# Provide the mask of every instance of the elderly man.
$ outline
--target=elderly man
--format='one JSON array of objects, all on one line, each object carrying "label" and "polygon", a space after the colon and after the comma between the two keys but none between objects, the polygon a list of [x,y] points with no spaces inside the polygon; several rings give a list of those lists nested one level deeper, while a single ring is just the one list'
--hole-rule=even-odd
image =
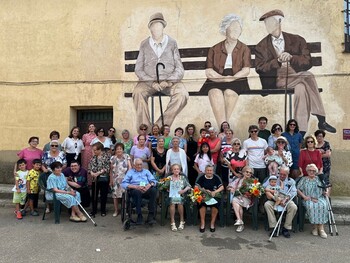
[{"label": "elderly man", "polygon": [[70,166],[66,168],[62,171],[66,178],[67,176],[68,185],[72,188],[80,193],[81,199],[81,203],[83,207],[89,207],[90,205],[91,198],[90,196],[90,192],[88,186],[87,175],[87,171],[83,168],[80,165],[77,160],[72,160]]},{"label": "elderly man", "polygon": [[121,186],[125,189],[130,190],[130,194],[136,205],[137,220],[137,224],[142,224],[143,222],[141,207],[142,198],[149,199],[148,207],[149,213],[147,219],[147,224],[154,224],[155,210],[157,190],[155,186],[157,182],[153,175],[151,174],[149,170],[142,168],[143,162],[139,157],[134,160],[134,168],[128,171],[123,180]]},{"label": "elderly man", "polygon": [[294,115],[299,124],[301,134],[304,136],[308,128],[308,122],[311,114],[317,117],[318,121],[318,128],[332,133],[336,133],[336,129],[327,123],[325,117],[325,112],[314,75],[308,71],[312,66],[310,52],[308,49],[307,44],[304,38],[298,35],[282,32],[281,25],[284,15],[281,10],[273,10],[263,15],[259,20],[264,21],[268,35],[257,44],[255,53],[256,71],[259,74],[263,89],[284,88],[286,84],[286,77],[288,81],[287,88],[294,88]]},{"label": "elderly man", "polygon": [[[277,180],[277,185],[280,189],[279,192],[287,196],[281,203],[280,206],[284,206],[290,199],[296,195],[297,191],[295,184],[295,182],[292,178],[288,178],[289,168],[285,166],[281,166],[279,176]],[[297,211],[297,205],[291,200],[286,207],[286,212],[287,212],[285,221],[284,226],[282,230],[283,237],[290,238],[290,234],[289,232],[292,228],[292,222],[295,215]],[[276,217],[274,209],[275,202],[272,200],[267,200],[264,205],[266,213],[268,217],[269,227],[273,229],[277,223]],[[275,231],[274,236],[278,235]],[[263,185],[268,184],[268,181]]]},{"label": "elderly man", "polygon": [[[137,127],[142,123],[146,124],[149,128],[151,126],[148,103],[148,98],[159,91],[170,96],[170,101],[163,115],[163,122],[161,117],[155,122],[160,126],[166,124],[171,126],[177,114],[184,108],[187,103],[188,97],[188,93],[184,85],[180,82],[184,75],[184,69],[181,60],[176,41],[163,32],[167,24],[163,17],[162,13],[156,13],[151,16],[148,24],[151,34],[151,36],[144,40],[141,44],[135,68],[135,72],[139,79],[139,81],[134,90],[133,95],[133,100],[137,114]],[[165,68],[159,66],[159,79],[160,83],[157,82],[157,69],[158,63],[163,63]]]}]

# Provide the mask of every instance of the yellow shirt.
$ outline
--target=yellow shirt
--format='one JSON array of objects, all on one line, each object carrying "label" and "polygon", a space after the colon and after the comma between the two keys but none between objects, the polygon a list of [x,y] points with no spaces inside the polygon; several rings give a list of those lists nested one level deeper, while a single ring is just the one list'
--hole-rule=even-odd
[{"label": "yellow shirt", "polygon": [[32,194],[37,194],[39,191],[39,187],[38,183],[40,172],[33,169],[31,169],[28,174],[27,178],[25,179],[29,182],[30,192]]}]

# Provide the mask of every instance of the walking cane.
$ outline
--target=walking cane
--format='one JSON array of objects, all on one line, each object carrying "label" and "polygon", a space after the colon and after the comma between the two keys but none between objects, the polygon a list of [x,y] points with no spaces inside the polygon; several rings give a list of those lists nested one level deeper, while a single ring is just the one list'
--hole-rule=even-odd
[{"label": "walking cane", "polygon": [[289,65],[289,61],[287,61],[286,77],[285,88],[284,104],[284,113],[285,127],[287,123],[287,94],[288,78],[288,73]]},{"label": "walking cane", "polygon": [[79,206],[87,216],[92,222],[96,228],[97,225],[95,221],[94,221],[83,207],[80,202],[78,202],[77,198],[76,200]]},{"label": "walking cane", "polygon": [[[160,110],[161,114],[162,128],[164,125],[164,120],[163,113],[162,104],[161,93],[159,93],[159,98]],[[158,85],[160,83],[159,76],[159,66],[160,64],[163,68],[164,69],[165,69],[165,65],[162,63],[160,62],[156,64],[156,72]]]}]

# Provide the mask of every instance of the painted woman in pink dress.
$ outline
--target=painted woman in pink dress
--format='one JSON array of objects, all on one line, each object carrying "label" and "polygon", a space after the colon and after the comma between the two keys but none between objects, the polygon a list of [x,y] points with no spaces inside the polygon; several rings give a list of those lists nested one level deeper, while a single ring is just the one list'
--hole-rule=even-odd
[{"label": "painted woman in pink dress", "polygon": [[[95,132],[95,125],[91,123],[90,123],[88,127],[88,132],[83,135],[82,140],[85,148],[86,149],[82,150],[82,166],[84,169],[88,169],[88,165],[93,155],[92,153],[92,149],[90,144],[93,139],[97,136]],[[88,175],[88,185],[91,186],[92,182],[91,177],[92,176]]]}]

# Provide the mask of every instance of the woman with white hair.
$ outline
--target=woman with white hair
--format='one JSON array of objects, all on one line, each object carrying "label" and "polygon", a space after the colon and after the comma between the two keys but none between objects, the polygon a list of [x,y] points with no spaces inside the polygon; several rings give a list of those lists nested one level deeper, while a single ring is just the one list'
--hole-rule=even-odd
[{"label": "woman with white hair", "polygon": [[317,174],[318,174],[318,167],[314,164],[308,164],[306,167],[307,176],[302,177],[299,182],[297,186],[298,195],[302,198],[302,202],[308,216],[310,222],[313,226],[312,235],[319,236],[323,238],[327,238],[327,235],[324,230],[324,225],[328,220],[328,214],[326,198],[324,194],[328,194],[327,190],[325,193],[324,193],[322,188],[318,187],[323,185]]},{"label": "woman with white hair", "polygon": [[187,157],[186,153],[183,149],[179,148],[180,138],[176,136],[171,139],[172,148],[169,149],[166,154],[166,173],[170,173],[170,167],[175,164],[179,164],[182,168],[182,173],[187,176],[188,176]]},{"label": "woman with white hair", "polygon": [[227,38],[209,49],[206,64],[206,72],[207,80],[203,88],[209,91],[208,94],[212,109],[218,125],[225,121],[229,121],[236,104],[239,95],[250,89],[249,88],[247,77],[250,71],[251,63],[251,56],[250,49],[243,43],[238,40],[238,39],[242,32],[242,22],[240,17],[234,14],[227,14],[222,20],[220,26],[220,32]]}]

